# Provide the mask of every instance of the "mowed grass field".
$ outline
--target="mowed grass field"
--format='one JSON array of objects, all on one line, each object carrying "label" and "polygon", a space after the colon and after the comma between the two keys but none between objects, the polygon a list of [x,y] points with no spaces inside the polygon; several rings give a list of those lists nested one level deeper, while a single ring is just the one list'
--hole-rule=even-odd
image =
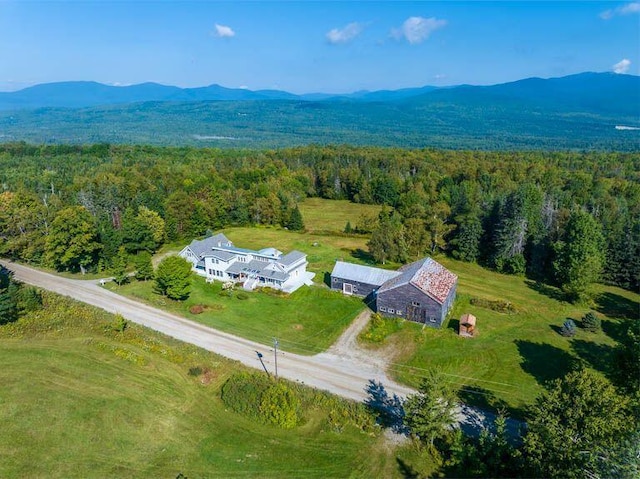
[{"label": "mowed grass field", "polygon": [[[168,310],[200,323],[265,344],[273,344],[273,337],[278,338],[281,349],[302,354],[315,354],[328,348],[361,310],[366,306],[356,298],[345,297],[321,286],[304,286],[290,295],[276,295],[261,291],[246,292],[240,288],[228,295],[222,291],[222,283],[216,282],[209,284],[203,278],[193,274],[191,282],[191,295],[185,302],[174,301],[153,293],[153,282],[133,282],[119,287],[112,283],[108,283],[108,287],[114,291],[143,301],[158,308]],[[189,311],[194,304],[204,306],[204,311],[199,314],[193,314]]]},{"label": "mowed grass field", "polygon": [[[493,407],[507,407],[514,415],[520,415],[524,406],[531,403],[542,390],[546,381],[562,377],[576,364],[580,363],[609,375],[613,373],[613,351],[628,322],[640,320],[640,295],[617,288],[598,285],[598,294],[592,305],[575,305],[562,301],[558,289],[544,285],[540,286],[525,278],[503,275],[482,268],[478,265],[460,262],[444,257],[436,259],[459,276],[458,296],[449,320],[442,329],[423,328],[418,324],[405,322],[401,331],[387,339],[397,354],[391,371],[402,382],[417,386],[428,368],[434,368],[446,374],[450,382],[461,389],[461,395],[467,402]],[[473,313],[477,318],[478,335],[474,339],[458,337],[458,318],[465,313]],[[470,304],[471,298],[510,301],[517,311],[510,315]],[[589,311],[594,311],[602,318],[602,331],[597,333],[588,332],[580,328],[580,319]],[[558,332],[564,321],[571,317],[579,327],[575,338],[564,338]]]},{"label": "mowed grass field", "polygon": [[307,231],[316,233],[329,232],[343,232],[348,221],[354,229],[363,216],[369,218],[376,218],[382,208],[378,205],[369,205],[353,203],[346,200],[328,200],[320,198],[308,198],[298,205],[304,221]]},{"label": "mowed grass field", "polygon": [[[389,349],[384,352],[394,357],[390,372],[400,381],[416,387],[428,368],[435,368],[447,374],[451,382],[461,389],[461,395],[466,402],[491,407],[507,407],[513,414],[520,415],[524,406],[532,402],[548,380],[560,377],[578,362],[611,375],[613,351],[628,321],[639,320],[640,296],[617,288],[597,286],[598,295],[592,305],[575,305],[565,302],[556,288],[537,284],[525,278],[499,274],[475,265],[438,255],[437,260],[459,276],[458,296],[449,320],[443,328],[438,330],[407,322],[400,331],[388,339]],[[287,298],[275,298],[263,293],[250,293],[250,300],[219,297],[219,286],[206,285],[203,280],[194,280],[193,298],[183,305],[170,304],[150,292],[150,286],[132,284],[119,289],[127,294],[132,294],[206,324],[269,344],[274,336],[282,337],[284,349],[308,354],[327,348],[364,305],[357,300],[320,288],[304,288]],[[316,272],[315,280],[320,286],[337,259],[371,265],[371,258],[366,254],[367,237],[291,232],[279,228],[254,228],[229,228],[223,231],[238,246],[253,248],[273,246],[283,251],[298,249],[308,254],[310,271]],[[330,200],[307,200],[305,220],[309,231],[330,230],[341,231],[344,218],[335,212],[353,210],[355,215],[366,213],[365,206]],[[577,322],[591,309],[603,318],[603,332],[591,333],[578,328],[576,337],[569,339],[559,335],[557,330],[568,317]],[[479,335],[471,340],[457,336],[459,316],[467,312],[477,315]],[[470,304],[472,298],[507,301],[513,304],[515,313],[506,314]],[[188,311],[190,304],[221,304],[200,315],[191,315]],[[319,228],[315,224],[322,221],[326,211],[329,219]],[[261,310],[271,313],[256,317]],[[386,269],[399,266],[387,264]]]},{"label": "mowed grass field", "polygon": [[[286,430],[261,424],[226,409],[220,398],[220,387],[231,373],[243,369],[237,364],[133,324],[121,334],[110,330],[111,315],[61,297],[45,294],[47,309],[29,315],[12,324],[0,326],[0,424],[0,477],[92,478],[119,477],[142,478],[153,477],[174,478],[180,473],[190,478],[261,477],[265,478],[400,477],[394,453],[382,437],[349,426],[339,433],[327,427],[328,410],[307,411],[309,420],[294,429]],[[206,372],[198,377],[189,373],[196,366]]]},{"label": "mowed grass field", "polygon": [[[315,273],[313,287],[304,286],[290,295],[274,295],[258,291],[246,292],[248,299],[238,299],[239,288],[231,297],[222,294],[221,283],[207,284],[203,278],[193,275],[191,295],[185,302],[175,302],[153,293],[153,282],[133,282],[119,287],[109,282],[108,287],[117,293],[127,295],[218,329],[266,344],[271,344],[275,336],[284,350],[304,354],[315,354],[327,349],[365,306],[359,298],[347,297],[330,291],[326,283],[337,259],[363,264],[369,264],[365,237],[337,235],[322,233],[302,233],[267,227],[233,227],[221,230],[236,246],[252,249],[260,249],[270,245],[286,253],[295,249],[306,253],[309,264],[307,270]],[[184,246],[171,245],[160,252],[158,257],[170,254],[177,254]],[[322,200],[316,205],[323,210],[335,208],[330,200]],[[193,305],[204,305],[204,312],[193,315],[190,310]],[[354,205],[350,211],[369,211],[370,205]]]}]

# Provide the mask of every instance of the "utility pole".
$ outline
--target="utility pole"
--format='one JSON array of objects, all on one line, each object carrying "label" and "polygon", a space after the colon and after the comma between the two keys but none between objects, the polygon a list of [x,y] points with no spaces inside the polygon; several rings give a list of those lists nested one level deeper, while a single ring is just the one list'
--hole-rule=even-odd
[{"label": "utility pole", "polygon": [[274,342],[274,355],[275,371],[275,375],[276,379],[278,378],[278,374],[277,355],[277,348],[279,344],[277,338],[273,338]]},{"label": "utility pole", "polygon": [[256,352],[256,353],[262,365],[264,370],[268,377],[270,377],[270,375],[262,359],[263,358],[263,354],[257,351]]}]

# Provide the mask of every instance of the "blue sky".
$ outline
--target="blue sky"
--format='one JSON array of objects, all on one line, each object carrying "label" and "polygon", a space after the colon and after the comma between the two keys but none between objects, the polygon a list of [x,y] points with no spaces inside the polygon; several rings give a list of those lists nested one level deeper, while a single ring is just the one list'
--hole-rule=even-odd
[{"label": "blue sky", "polygon": [[640,71],[640,2],[385,2],[289,1],[285,2],[89,1],[45,2],[0,0],[0,91],[16,90],[37,83],[73,80],[89,80],[118,85],[152,82],[188,87],[216,84],[234,88],[281,89],[297,93],[392,89],[428,85],[495,84],[533,76],[552,77],[587,71],[614,71],[638,75]]}]

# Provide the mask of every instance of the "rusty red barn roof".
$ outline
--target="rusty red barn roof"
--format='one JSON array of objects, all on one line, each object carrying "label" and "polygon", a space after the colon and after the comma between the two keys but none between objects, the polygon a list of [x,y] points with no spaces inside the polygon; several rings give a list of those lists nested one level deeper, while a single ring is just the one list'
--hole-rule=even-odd
[{"label": "rusty red barn roof", "polygon": [[457,283],[458,277],[431,258],[426,258],[404,266],[399,270],[402,274],[384,283],[378,292],[382,292],[406,284],[411,284],[441,304],[445,302],[451,290]]}]

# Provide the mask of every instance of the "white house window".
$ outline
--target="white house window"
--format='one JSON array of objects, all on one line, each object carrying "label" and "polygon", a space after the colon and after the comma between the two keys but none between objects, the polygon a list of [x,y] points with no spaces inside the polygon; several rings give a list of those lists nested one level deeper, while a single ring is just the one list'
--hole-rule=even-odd
[{"label": "white house window", "polygon": [[394,314],[395,312],[395,310],[393,308],[389,308],[388,311],[390,314]]},{"label": "white house window", "polygon": [[437,318],[433,317],[430,317],[429,320],[431,323],[435,323],[437,322]]},{"label": "white house window", "polygon": [[387,310],[387,308],[385,307],[381,307],[379,308],[381,312],[386,312]]},{"label": "white house window", "polygon": [[402,315],[403,314],[402,310],[396,310],[396,314],[398,315]]},{"label": "white house window", "polygon": [[412,306],[417,307],[421,306],[420,305],[420,303],[415,301],[413,301],[412,304]]}]

